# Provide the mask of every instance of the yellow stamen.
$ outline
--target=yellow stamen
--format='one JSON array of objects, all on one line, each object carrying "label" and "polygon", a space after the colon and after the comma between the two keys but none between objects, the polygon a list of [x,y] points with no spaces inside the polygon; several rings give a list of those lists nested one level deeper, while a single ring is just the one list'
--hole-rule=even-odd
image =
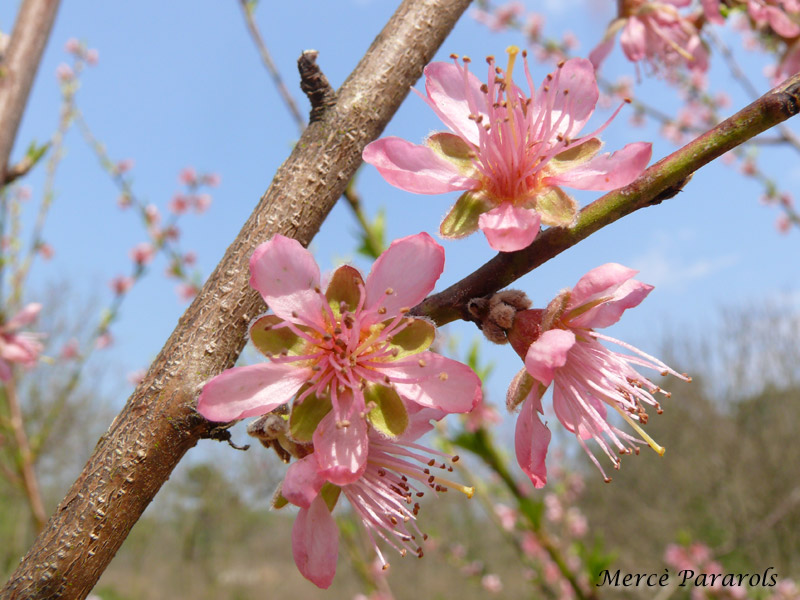
[{"label": "yellow stamen", "polygon": [[665,452],[665,448],[656,443],[641,427],[641,426],[627,415],[616,403],[612,403],[611,405],[636,431],[648,444],[653,449],[661,456],[663,456]]}]

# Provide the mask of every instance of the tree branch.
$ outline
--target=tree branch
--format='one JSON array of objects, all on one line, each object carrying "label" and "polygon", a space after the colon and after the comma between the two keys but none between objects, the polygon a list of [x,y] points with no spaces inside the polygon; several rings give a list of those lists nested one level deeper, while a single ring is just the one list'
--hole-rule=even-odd
[{"label": "tree branch", "polygon": [[411,314],[428,316],[440,326],[458,319],[473,320],[467,310],[467,304],[471,298],[487,296],[496,292],[610,223],[641,208],[659,203],[681,188],[694,172],[731,149],[800,112],[800,74],[796,74],[748,106],[680,149],[650,167],[635,181],[626,187],[610,192],[581,210],[574,225],[567,228],[550,228],[539,235],[530,246],[517,252],[501,253],[463,279],[442,292],[429,297],[412,310]]},{"label": "tree branch", "polygon": [[361,161],[363,147],[379,135],[468,4],[470,0],[405,0],[338,92],[336,101],[317,121],[309,125],[256,208],[193,303],[189,307],[141,383],[98,444],[83,471],[0,595],[3,599],[85,598],[131,529],[184,454],[214,427],[194,411],[197,390],[207,379],[232,366],[244,344],[248,322],[265,309],[259,295],[249,287],[248,259],[255,247],[277,233],[294,237],[306,245],[313,237]]},{"label": "tree branch", "polygon": [[61,0],[25,0],[21,5],[9,43],[8,49],[0,63],[0,186],[5,182],[11,152],[33,82]]}]

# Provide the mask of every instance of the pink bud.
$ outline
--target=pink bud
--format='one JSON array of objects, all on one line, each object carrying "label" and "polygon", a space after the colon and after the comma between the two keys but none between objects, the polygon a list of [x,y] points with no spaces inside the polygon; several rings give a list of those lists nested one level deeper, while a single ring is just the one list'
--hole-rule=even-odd
[{"label": "pink bud", "polygon": [[66,52],[74,54],[79,54],[81,47],[80,42],[75,38],[69,38],[65,44],[64,48]]},{"label": "pink bud", "polygon": [[145,207],[145,219],[148,226],[156,226],[160,223],[161,219],[160,213],[157,207],[154,204],[150,204]]},{"label": "pink bud", "polygon": [[89,49],[86,53],[85,58],[86,62],[91,66],[97,65],[99,58],[99,53],[97,49]]},{"label": "pink bud", "polygon": [[197,259],[196,253],[192,251],[187,251],[183,257],[183,261],[185,265],[190,266],[195,264]]},{"label": "pink bud", "polygon": [[129,253],[130,258],[138,265],[145,265],[152,261],[155,254],[155,250],[151,244],[147,242],[143,242],[136,245]]},{"label": "pink bud", "polygon": [[116,165],[115,169],[117,174],[121,175],[131,170],[136,162],[132,159],[128,158],[129,159],[124,159],[119,161]]},{"label": "pink bud", "polygon": [[198,287],[194,284],[185,283],[181,283],[176,286],[176,292],[180,300],[184,302],[187,302],[191,300],[196,296],[199,291]]},{"label": "pink bud", "polygon": [[196,213],[200,214],[204,212],[210,207],[212,200],[211,196],[208,194],[200,194],[191,197],[193,203],[194,209]]},{"label": "pink bud", "polygon": [[212,187],[216,187],[220,185],[221,181],[221,176],[216,173],[208,173],[203,175],[202,179],[202,183],[208,186]]},{"label": "pink bud", "polygon": [[103,349],[107,348],[113,344],[113,336],[108,331],[97,338],[95,345],[97,349]]},{"label": "pink bud", "polygon": [[56,75],[60,82],[65,83],[71,81],[74,77],[74,73],[71,67],[65,63],[61,63],[56,70]]},{"label": "pink bud", "polygon": [[197,179],[197,174],[194,168],[190,167],[186,167],[180,171],[179,177],[179,181],[184,184],[188,186],[196,186],[198,182]]},{"label": "pink bud", "polygon": [[77,339],[71,338],[62,348],[58,356],[63,360],[70,360],[74,359],[78,357],[79,349],[79,344]]},{"label": "pink bud", "polygon": [[181,194],[175,194],[172,199],[168,205],[168,210],[174,214],[179,215],[184,214],[188,210],[189,204],[187,197]]},{"label": "pink bud", "polygon": [[125,293],[132,287],[134,283],[134,279],[129,276],[117,276],[111,280],[109,285],[116,295],[121,295]]}]

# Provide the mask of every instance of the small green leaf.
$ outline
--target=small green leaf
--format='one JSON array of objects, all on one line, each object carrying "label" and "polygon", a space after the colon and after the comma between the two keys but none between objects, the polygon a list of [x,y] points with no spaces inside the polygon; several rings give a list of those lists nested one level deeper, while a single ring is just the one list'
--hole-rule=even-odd
[{"label": "small green leaf", "polygon": [[548,175],[560,174],[573,169],[594,157],[599,151],[603,145],[601,141],[595,137],[583,143],[571,147],[552,158],[547,164]]},{"label": "small green leaf", "polygon": [[363,289],[364,283],[360,273],[355,268],[345,265],[335,270],[332,276],[326,292],[326,297],[335,315],[340,316],[340,304],[344,302],[346,309],[352,312],[357,308],[361,293],[359,287]]},{"label": "small green leaf", "polygon": [[275,315],[266,315],[257,319],[250,327],[250,339],[259,351],[266,356],[277,355],[285,352],[289,355],[295,356],[303,354],[308,342],[291,331],[288,327],[273,328],[284,321]]},{"label": "small green leaf", "polygon": [[376,430],[390,438],[395,438],[403,433],[408,425],[408,413],[402,400],[394,389],[383,385],[371,384],[364,389],[364,398],[367,405],[374,403],[374,407],[366,416]]},{"label": "small green leaf", "polygon": [[461,195],[443,221],[440,227],[440,234],[446,238],[460,238],[475,232],[478,228],[478,220],[481,214],[487,212],[493,208],[493,204],[484,194],[468,191]]},{"label": "small green leaf", "polygon": [[578,208],[576,201],[570,196],[557,187],[553,187],[546,193],[536,197],[536,210],[540,213],[542,223],[549,226],[566,226],[572,224],[577,214]]},{"label": "small green leaf", "polygon": [[300,403],[295,403],[292,408],[291,414],[289,420],[289,432],[292,439],[298,442],[311,442],[315,431],[319,423],[332,408],[331,400],[327,397],[319,398],[314,394],[310,394]]},{"label": "small green leaf", "polygon": [[466,175],[470,174],[474,171],[473,160],[474,153],[472,147],[460,137],[454,134],[445,132],[439,132],[433,134],[427,138],[426,143],[436,154],[455,165],[459,171]]},{"label": "small green leaf", "polygon": [[338,500],[341,490],[341,488],[329,482],[326,482],[321,489],[320,492],[330,512],[332,512]]},{"label": "small green leaf", "polygon": [[385,240],[385,228],[386,222],[384,209],[380,209],[373,220],[362,225],[369,231],[360,231],[358,234],[360,238],[360,244],[356,251],[364,256],[375,261],[387,247]]},{"label": "small green leaf", "polygon": [[407,324],[405,328],[391,336],[391,345],[398,350],[398,355],[394,358],[400,358],[418,353],[427,350],[432,343],[435,337],[435,326],[427,321],[420,319],[410,317],[406,319]]}]

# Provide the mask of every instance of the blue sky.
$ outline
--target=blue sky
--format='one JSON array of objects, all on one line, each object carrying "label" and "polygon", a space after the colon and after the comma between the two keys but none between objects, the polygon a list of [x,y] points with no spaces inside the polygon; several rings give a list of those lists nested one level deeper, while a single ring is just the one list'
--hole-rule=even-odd
[{"label": "blue sky", "polygon": [[[179,187],[177,175],[187,164],[223,176],[207,214],[185,217],[181,247],[196,250],[203,273],[209,273],[254,207],[298,134],[259,60],[236,1],[101,3],[77,0],[62,5],[17,142],[16,157],[32,139],[47,141],[57,125],[59,98],[55,69],[67,59],[63,44],[72,36],[99,50],[99,65],[85,72],[77,101],[91,127],[115,159],[134,158],[134,188],[139,196],[164,208]],[[678,197],[624,219],[563,254],[517,283],[541,306],[591,268],[612,260],[640,269],[639,278],[657,287],[641,307],[630,312],[608,333],[654,353],[665,330],[691,331],[698,336],[715,329],[718,308],[780,300],[793,310],[798,308],[797,264],[798,232],[783,236],[775,231],[776,210],[759,205],[760,187],[721,164],[702,169]],[[117,192],[75,129],[66,138],[67,153],[56,181],[57,196],[44,236],[57,252],[52,261],[36,263],[28,296],[33,301],[49,281],[69,279],[84,298],[99,297],[102,305],[112,299],[106,281],[128,270],[128,249],[146,238],[137,218],[116,208]],[[295,62],[302,50],[318,49],[319,63],[334,86],[340,85],[392,12],[395,2],[372,0],[263,2],[255,15],[287,85],[305,111],[308,105],[298,89]],[[174,294],[174,283],[160,275],[167,264],[160,258],[150,276],[130,293],[108,355],[122,373],[146,366],[169,335],[185,307]],[[390,186],[369,166],[361,172],[358,188],[371,215],[385,207],[389,240],[424,230],[434,233],[455,196],[412,196]],[[526,4],[548,9],[546,32],[557,34],[569,28],[584,41],[578,53],[586,55],[603,34],[596,26],[609,20],[613,4],[553,0]],[[324,270],[354,256],[356,226],[346,206],[337,206],[311,246]],[[439,52],[440,61],[453,52],[479,59],[488,54],[501,56],[507,44],[523,42],[515,33],[494,34],[465,16]],[[459,242],[444,242],[448,261],[438,289],[443,289],[493,256],[482,234]],[[418,97],[411,95],[385,131],[417,142],[441,124]],[[626,108],[602,136],[609,151],[639,140],[654,141],[654,161],[675,149],[651,128],[630,127]],[[790,149],[765,152],[764,167],[789,188],[798,189],[800,162]],[[509,347],[486,349],[498,366],[489,388],[491,398],[502,403],[508,380],[521,365]],[[660,109],[674,113],[678,103],[662,82],[645,79],[635,90],[644,101],[652,92]],[[733,95],[733,110],[747,103],[715,56],[713,85]],[[606,75],[635,72],[616,47],[606,66]],[[43,168],[27,179],[35,195],[24,216],[30,222],[42,191]],[[764,62],[755,55],[743,58],[760,90],[770,87],[760,73]],[[0,5],[0,30],[9,31],[18,2]],[[449,328],[467,342],[479,334],[473,325]],[[609,111],[598,111],[587,130],[605,121]],[[122,381],[116,393],[121,404],[131,387]],[[539,82],[549,69],[535,64],[533,80]],[[726,39],[738,41],[738,34],[726,31]],[[584,205],[597,194],[581,194]]]}]

